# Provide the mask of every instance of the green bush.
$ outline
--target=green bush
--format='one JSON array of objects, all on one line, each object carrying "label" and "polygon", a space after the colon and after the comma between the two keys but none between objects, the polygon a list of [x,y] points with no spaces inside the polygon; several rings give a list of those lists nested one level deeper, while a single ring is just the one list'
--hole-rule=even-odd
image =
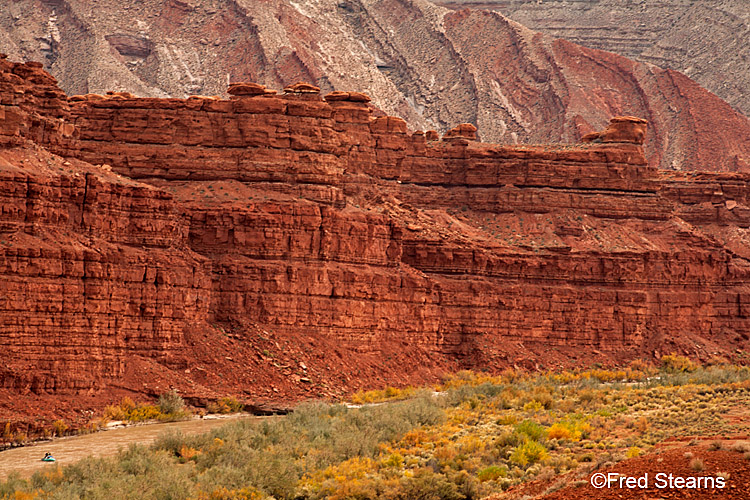
[{"label": "green bush", "polygon": [[545,461],[550,457],[544,445],[535,441],[529,440],[517,447],[510,456],[510,461],[515,464],[524,467]]},{"label": "green bush", "polygon": [[539,424],[531,420],[525,420],[515,426],[515,432],[520,435],[526,436],[530,439],[534,441],[538,441],[542,439],[546,436],[546,429]]},{"label": "green bush", "polygon": [[493,465],[480,470],[477,474],[478,479],[483,482],[491,480],[495,480],[499,478],[507,476],[507,467],[501,466]]},{"label": "green bush", "polygon": [[496,445],[501,448],[506,447],[515,447],[521,444],[525,440],[524,436],[516,432],[505,432],[499,436],[496,442]]},{"label": "green bush", "polygon": [[183,399],[176,390],[173,389],[168,392],[160,396],[158,400],[158,407],[160,412],[165,415],[174,415],[181,414],[185,408],[185,404]]}]

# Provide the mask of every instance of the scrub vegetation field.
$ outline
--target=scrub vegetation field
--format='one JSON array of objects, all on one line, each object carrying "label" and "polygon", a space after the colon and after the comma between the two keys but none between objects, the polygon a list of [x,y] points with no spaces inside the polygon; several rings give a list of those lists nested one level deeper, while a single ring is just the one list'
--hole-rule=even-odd
[{"label": "scrub vegetation field", "polygon": [[[303,404],[288,416],[256,422],[238,421],[201,436],[164,435],[150,447],[133,446],[108,459],[87,459],[65,468],[52,468],[25,480],[13,476],[0,485],[0,498],[5,499],[249,499],[322,499],[467,500],[501,495],[532,484],[541,485],[534,495],[549,493],[573,484],[586,482],[593,470],[648,453],[655,445],[671,438],[747,436],[750,423],[750,368],[728,365],[698,366],[679,356],[665,356],[659,368],[636,362],[620,370],[591,369],[583,371],[533,374],[509,371],[496,377],[464,371],[447,378],[440,387],[402,390],[393,388],[357,394],[352,398],[363,406],[314,402]],[[750,462],[750,445],[740,442],[732,448]]]}]

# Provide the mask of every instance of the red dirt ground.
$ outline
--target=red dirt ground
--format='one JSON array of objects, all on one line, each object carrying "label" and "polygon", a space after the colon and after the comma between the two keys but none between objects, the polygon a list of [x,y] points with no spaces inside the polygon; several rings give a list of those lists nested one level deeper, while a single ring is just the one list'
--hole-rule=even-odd
[{"label": "red dirt ground", "polygon": [[[494,500],[519,500],[523,498],[541,500],[637,500],[698,499],[747,500],[750,496],[750,459],[745,451],[736,449],[738,444],[744,443],[747,450],[747,435],[717,440],[723,445],[718,450],[710,449],[717,438],[705,438],[664,442],[658,445],[653,452],[639,457],[623,461],[613,466],[596,469],[583,476],[575,478],[570,475],[557,479],[571,484],[556,491],[544,494],[555,486],[546,481],[538,481],[512,489],[504,494],[490,497]],[[699,477],[714,478],[714,484],[718,486],[716,478],[720,475],[726,478],[725,488],[711,487],[695,488],[657,487],[656,475],[660,473],[684,478]],[[594,475],[616,473],[629,477],[641,478],[648,473],[648,487],[644,488],[614,485],[610,488],[595,489],[591,484],[591,479]],[[694,470],[690,464],[695,458],[703,461],[703,470]]]}]

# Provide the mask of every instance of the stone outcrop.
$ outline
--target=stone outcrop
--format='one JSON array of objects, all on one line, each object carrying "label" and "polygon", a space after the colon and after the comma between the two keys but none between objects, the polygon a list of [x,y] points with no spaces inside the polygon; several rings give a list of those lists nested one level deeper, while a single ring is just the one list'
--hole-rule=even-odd
[{"label": "stone outcrop", "polygon": [[625,117],[616,117],[611,120],[609,126],[603,131],[590,133],[585,135],[581,138],[582,142],[624,143],[643,144],[646,136],[648,121],[635,117],[627,116]]},{"label": "stone outcrop", "polygon": [[[337,89],[351,89],[370,96],[375,107],[405,120],[413,130],[435,130],[441,136],[461,122],[476,125],[483,141],[504,144],[577,142],[584,135],[605,128],[612,116],[636,115],[650,121],[650,140],[644,145],[651,164],[670,170],[748,171],[750,167],[750,120],[683,74],[663,68],[657,53],[644,64],[599,49],[606,40],[578,37],[584,30],[567,30],[567,23],[554,32],[561,40],[531,30],[495,12],[476,10],[452,11],[424,0],[323,0],[302,4],[285,0],[195,0],[187,10],[163,0],[101,0],[95,8],[85,0],[16,0],[0,13],[0,52],[8,52],[18,59],[41,60],[69,95],[105,94],[108,90],[127,91],[146,97],[226,96],[227,82],[258,82],[256,89],[230,87],[230,95],[254,95],[265,88],[280,89],[293,82],[306,82],[326,95]],[[738,82],[748,82],[741,24],[737,20],[748,7],[702,7],[707,2],[656,2],[657,7],[611,0],[576,2],[502,0],[493,4],[516,14],[525,6],[542,12],[553,4],[551,19],[579,17],[600,27],[593,13],[604,13],[604,29],[612,18],[620,31],[642,33],[632,39],[640,48],[680,54],[686,64],[671,66],[669,54],[664,60],[667,68],[680,69],[735,105],[749,93]],[[662,41],[657,33],[667,34],[675,24],[688,33],[718,31],[726,42],[706,45],[709,35],[685,39],[675,32]],[[707,11],[721,19],[717,29],[701,21]],[[595,41],[594,50],[563,40],[571,35],[584,45]],[[701,70],[692,62],[695,51],[701,52]],[[618,35],[614,52],[630,38]],[[693,12],[685,19],[677,12]],[[694,48],[685,55],[686,44]]]},{"label": "stone outcrop", "polygon": [[477,129],[473,124],[464,123],[466,124],[461,124],[451,129],[443,136],[443,140],[458,139],[477,140]]},{"label": "stone outcrop", "polygon": [[287,86],[283,89],[285,93],[300,94],[319,94],[321,89],[318,87],[308,83],[304,82],[298,82],[294,84]]},{"label": "stone outcrop", "polygon": [[[647,162],[642,145],[646,122],[631,117],[614,119],[600,142],[565,145],[500,145],[477,142],[473,125],[460,125],[442,141],[433,133],[410,132],[404,119],[378,115],[359,93],[234,94],[229,100],[207,98],[159,99],[108,95],[100,99],[68,100],[37,67],[2,61],[0,87],[3,109],[28,118],[0,122],[4,146],[0,151],[0,347],[12,360],[0,374],[0,395],[27,394],[26,398],[74,398],[103,387],[154,394],[173,385],[198,400],[241,390],[248,400],[335,395],[358,386],[433,380],[440,370],[467,367],[477,369],[622,361],[674,351],[705,359],[747,348],[750,326],[749,175],[663,173]],[[20,412],[9,395],[0,415]]]},{"label": "stone outcrop", "polygon": [[72,124],[64,122],[62,118],[68,116],[68,107],[67,96],[57,87],[55,79],[43,70],[39,62],[16,63],[8,61],[6,54],[0,54],[0,146],[20,145],[26,140],[52,144],[71,136],[73,132]]},{"label": "stone outcrop", "polygon": [[231,96],[247,96],[251,97],[259,95],[270,95],[277,94],[275,90],[268,89],[263,85],[255,83],[241,83],[239,82],[230,84],[227,93]]}]

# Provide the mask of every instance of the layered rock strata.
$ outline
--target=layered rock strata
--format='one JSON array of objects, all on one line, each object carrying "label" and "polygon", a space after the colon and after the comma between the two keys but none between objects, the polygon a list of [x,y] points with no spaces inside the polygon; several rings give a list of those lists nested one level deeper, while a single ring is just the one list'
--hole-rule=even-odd
[{"label": "layered rock strata", "polygon": [[678,0],[623,2],[616,0],[581,1],[547,0],[540,2],[533,0],[434,0],[435,3],[459,10],[467,8],[496,10],[529,28],[588,47],[614,52],[635,60],[654,64],[684,73],[750,117],[750,76],[746,70],[746,62],[750,54],[750,49],[745,42],[750,34],[750,4],[743,2],[729,2],[721,0],[705,0],[701,2],[685,2]]},{"label": "layered rock strata", "polygon": [[38,145],[57,146],[61,140],[69,140],[73,132],[67,97],[55,86],[55,81],[35,64],[18,64],[0,60],[0,142],[0,290],[0,340],[4,362],[0,372],[0,388],[39,392],[66,392],[91,389],[124,374],[124,360],[133,355],[152,357],[166,364],[177,362],[171,358],[182,346],[184,324],[205,318],[210,304],[200,297],[207,293],[210,281],[205,259],[186,248],[188,227],[169,195],[161,190],[119,176],[102,167],[53,155]]},{"label": "layered rock strata", "polygon": [[[42,60],[68,94],[104,93],[112,89],[150,97],[186,97],[196,94],[225,96],[228,81],[253,81],[275,90],[302,79],[327,93],[337,89],[353,89],[369,94],[378,108],[406,120],[412,129],[434,129],[442,134],[460,123],[473,123],[483,141],[505,144],[575,142],[583,135],[605,127],[612,116],[631,115],[647,119],[652,124],[645,154],[653,165],[672,170],[748,171],[750,167],[750,120],[682,73],[542,35],[495,12],[468,9],[454,12],[425,0],[324,0],[304,3],[287,0],[197,0],[189,2],[166,0],[101,0],[95,7],[87,0],[17,0],[0,12],[0,50],[28,60]],[[704,1],[691,6],[658,1],[653,18],[639,12],[642,6],[608,0],[600,2],[542,2],[533,9],[574,17],[590,7],[626,30],[640,31],[641,18],[661,25],[647,36],[679,26],[661,45],[680,53],[685,32],[702,34],[690,37],[689,44],[702,52],[699,59],[691,52],[677,68],[704,79],[697,80],[736,105],[747,94],[746,65],[739,56],[722,57],[728,53],[747,54],[737,16],[747,7],[733,7],[734,15],[713,7],[708,18],[721,17],[720,28],[703,28]],[[527,1],[517,0],[495,3],[516,13],[529,6]],[[705,44],[715,33],[732,33],[731,42]],[[687,20],[679,17],[684,11],[693,11]],[[656,42],[643,42],[658,51]],[[572,34],[561,29],[562,38]]]},{"label": "layered rock strata", "polygon": [[[68,99],[58,93],[53,105],[25,89],[36,84],[23,75],[27,66],[3,62],[2,106],[14,106],[55,134],[2,121],[0,238],[2,288],[0,345],[14,360],[2,374],[2,385],[13,390],[62,394],[115,384],[133,391],[156,391],[153,384],[132,372],[136,362],[152,368],[164,382],[203,396],[244,388],[253,397],[265,397],[274,383],[287,385],[283,395],[330,394],[367,381],[404,382],[405,362],[427,367],[493,369],[505,366],[627,360],[674,351],[705,358],[747,348],[750,323],[748,175],[736,174],[666,174],[648,164],[643,150],[644,120],[622,116],[586,144],[508,147],[478,142],[473,125],[459,125],[441,138],[434,132],[410,132],[404,119],[377,115],[363,94],[339,92],[322,98],[311,86],[297,85],[278,95],[252,84],[236,85],[233,98],[150,99],[116,95]],[[295,345],[310,345],[288,361]],[[38,84],[54,90],[52,80]]]}]

